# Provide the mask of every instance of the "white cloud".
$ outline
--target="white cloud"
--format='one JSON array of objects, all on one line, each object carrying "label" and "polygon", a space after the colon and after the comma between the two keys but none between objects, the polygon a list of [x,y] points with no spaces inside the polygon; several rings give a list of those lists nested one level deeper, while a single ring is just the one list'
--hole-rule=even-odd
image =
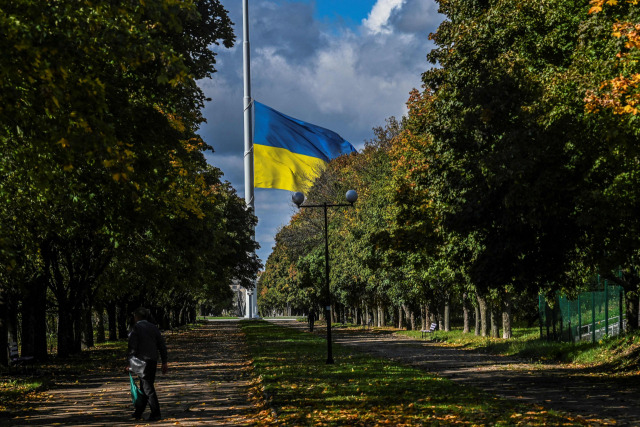
[{"label": "white cloud", "polygon": [[405,0],[378,0],[376,4],[373,7],[367,18],[363,20],[363,26],[369,30],[372,34],[379,34],[381,33],[386,34],[391,33],[391,29],[387,25],[390,18],[394,10],[401,7],[405,2]]}]

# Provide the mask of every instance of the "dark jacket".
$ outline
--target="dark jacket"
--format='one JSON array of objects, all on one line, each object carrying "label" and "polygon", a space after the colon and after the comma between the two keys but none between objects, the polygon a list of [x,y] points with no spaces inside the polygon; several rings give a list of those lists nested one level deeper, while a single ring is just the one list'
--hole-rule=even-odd
[{"label": "dark jacket", "polygon": [[146,320],[141,320],[136,323],[130,333],[128,341],[129,356],[133,355],[140,359],[147,361],[157,361],[159,352],[163,364],[167,362],[167,348],[164,340],[157,326]]}]

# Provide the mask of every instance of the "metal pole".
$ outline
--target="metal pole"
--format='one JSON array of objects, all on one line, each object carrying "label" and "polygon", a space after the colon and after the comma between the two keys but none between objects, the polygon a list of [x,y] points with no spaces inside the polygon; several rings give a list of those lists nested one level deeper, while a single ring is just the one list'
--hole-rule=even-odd
[{"label": "metal pole", "polygon": [[[243,107],[244,105],[244,171],[245,201],[248,207],[255,213],[254,198],[254,167],[253,144],[253,113],[251,93],[250,50],[249,25],[249,7],[248,0],[243,0],[243,68],[244,90]],[[258,293],[256,287],[251,294],[247,291],[247,317],[253,317],[254,313],[257,315],[257,306],[256,301]],[[252,239],[255,240],[255,230],[252,230]]]},{"label": "metal pole", "polygon": [[567,311],[568,325],[569,337],[571,342],[574,342],[572,330],[571,315],[571,307],[569,299],[567,297]]},{"label": "metal pole", "polygon": [[592,343],[595,343],[596,341],[595,319],[595,293],[593,290],[591,293],[591,297],[592,303],[591,301],[592,307],[592,332]]},{"label": "metal pole", "polygon": [[[619,286],[619,304],[618,302],[619,308],[619,335],[623,335],[623,301],[624,291],[622,287],[623,286]],[[619,267],[618,272],[618,276],[621,280],[622,278],[622,274],[621,267]]]},{"label": "metal pole", "polygon": [[581,329],[582,325],[582,317],[581,319],[582,314],[581,311],[580,294],[578,294],[578,341],[581,341],[582,339]]},{"label": "metal pole", "polygon": [[620,285],[619,288],[619,330],[618,334],[621,335],[623,334],[623,289]]},{"label": "metal pole", "polygon": [[325,271],[326,293],[326,311],[327,333],[327,350],[328,354],[326,364],[333,364],[334,362],[332,355],[331,318],[331,303],[330,284],[329,279],[330,275],[329,262],[328,239],[328,231],[327,208],[327,204],[325,201],[323,205],[324,209],[324,227],[325,249]]},{"label": "metal pole", "polygon": [[604,287],[605,309],[605,337],[609,336],[609,314],[608,293],[608,282],[605,278],[604,283]]},{"label": "metal pole", "polygon": [[543,298],[540,294],[539,297],[539,319],[540,337],[541,341],[543,338],[543,321],[544,311],[543,313],[544,308],[542,302]]}]

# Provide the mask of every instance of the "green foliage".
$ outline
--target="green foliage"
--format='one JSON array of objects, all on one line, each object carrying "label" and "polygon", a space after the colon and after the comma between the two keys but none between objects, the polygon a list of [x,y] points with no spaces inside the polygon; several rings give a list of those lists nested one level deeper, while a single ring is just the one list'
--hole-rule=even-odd
[{"label": "green foliage", "polygon": [[[232,47],[235,38],[227,12],[218,0],[115,2],[101,0],[38,2],[22,0],[0,5],[0,30],[5,35],[0,42],[4,54],[0,60],[1,89],[0,144],[3,154],[0,164],[0,223],[3,237],[0,243],[2,290],[32,290],[35,282],[44,281],[54,294],[60,320],[58,351],[64,354],[80,351],[79,316],[94,303],[128,298],[160,306],[171,306],[178,302],[193,306],[197,300],[223,300],[230,297],[229,283],[234,280],[249,288],[260,266],[249,232],[257,221],[228,183],[221,181],[222,172],[207,165],[202,151],[209,148],[196,133],[204,119],[201,111],[206,97],[196,82],[215,73],[215,53],[210,46]],[[144,292],[153,290],[152,298],[144,301]]]},{"label": "green foliage", "polygon": [[[376,306],[409,307],[414,314],[425,305],[433,312],[446,300],[464,297],[480,307],[484,325],[486,309],[507,314],[528,305],[521,302],[560,290],[571,295],[586,287],[595,273],[626,289],[628,328],[637,329],[640,243],[638,183],[637,99],[638,8],[634,2],[576,1],[553,2],[441,0],[440,11],[446,18],[431,38],[436,46],[427,56],[433,66],[423,74],[423,91],[413,90],[408,101],[408,115],[399,123],[392,119],[359,154],[335,159],[309,192],[309,200],[339,202],[344,191],[353,185],[361,195],[355,207],[330,216],[331,290],[335,302],[349,307]],[[298,259],[319,254],[321,225],[318,213],[302,212],[281,232],[292,251],[289,260],[294,277]],[[282,295],[297,301],[293,293],[281,286]],[[274,275],[268,287],[279,281]]]}]

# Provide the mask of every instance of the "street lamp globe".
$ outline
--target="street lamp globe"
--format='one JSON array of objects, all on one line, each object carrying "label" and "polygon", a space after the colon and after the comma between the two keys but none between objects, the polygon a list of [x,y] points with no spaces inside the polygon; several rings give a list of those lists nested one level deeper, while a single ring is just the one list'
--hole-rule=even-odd
[{"label": "street lamp globe", "polygon": [[299,207],[304,202],[305,198],[304,194],[300,192],[295,192],[292,196],[292,200],[294,204],[295,204]]},{"label": "street lamp globe", "polygon": [[348,190],[346,194],[346,200],[350,203],[352,204],[356,202],[358,198],[358,195],[356,191],[354,190]]}]

